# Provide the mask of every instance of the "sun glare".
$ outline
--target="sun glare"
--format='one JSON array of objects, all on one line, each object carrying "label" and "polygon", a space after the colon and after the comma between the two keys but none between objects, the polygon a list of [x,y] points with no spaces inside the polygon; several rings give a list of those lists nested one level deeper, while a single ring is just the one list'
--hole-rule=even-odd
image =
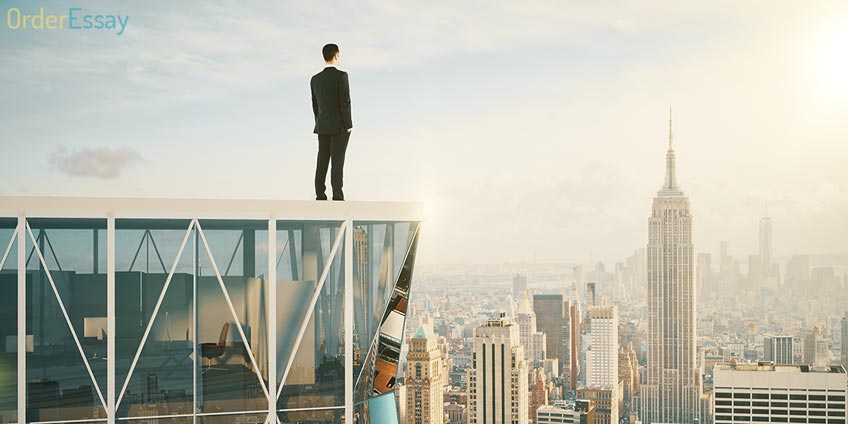
[{"label": "sun glare", "polygon": [[834,22],[823,28],[813,42],[811,62],[813,69],[813,76],[815,84],[819,88],[819,93],[832,100],[848,101],[848,19]]}]

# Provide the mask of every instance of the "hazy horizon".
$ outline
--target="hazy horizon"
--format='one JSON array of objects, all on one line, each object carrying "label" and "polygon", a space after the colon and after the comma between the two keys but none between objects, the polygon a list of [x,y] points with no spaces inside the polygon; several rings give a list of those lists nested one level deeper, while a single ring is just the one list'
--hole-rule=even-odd
[{"label": "hazy horizon", "polygon": [[[840,254],[848,252],[848,125],[848,4],[772,2],[691,4],[635,2],[574,6],[552,2],[479,2],[391,3],[376,1],[342,5],[329,17],[320,4],[244,2],[212,5],[194,1],[171,4],[85,2],[87,10],[131,15],[125,34],[14,31],[0,25],[0,88],[5,95],[0,107],[3,195],[119,196],[311,199],[315,149],[307,82],[321,67],[320,46],[333,41],[341,46],[341,67],[350,73],[354,124],[346,171],[346,192],[350,200],[424,201],[428,208],[419,258],[422,264],[565,263],[620,261],[645,244],[652,199],[663,180],[669,105],[673,107],[679,184],[693,204],[695,252],[717,252],[720,240],[729,240],[735,257],[757,252],[757,223],[767,207],[773,222],[775,258],[799,254]],[[30,12],[67,10],[67,2],[44,0],[38,4],[16,0],[4,4]]]}]

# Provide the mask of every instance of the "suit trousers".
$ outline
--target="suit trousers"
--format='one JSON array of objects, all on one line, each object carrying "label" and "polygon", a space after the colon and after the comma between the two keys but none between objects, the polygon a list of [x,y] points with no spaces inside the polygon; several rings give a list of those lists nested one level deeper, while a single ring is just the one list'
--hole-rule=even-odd
[{"label": "suit trousers", "polygon": [[351,134],[346,131],[340,134],[319,134],[318,139],[319,145],[315,177],[316,200],[326,200],[326,177],[328,168],[332,163],[331,176],[331,182],[333,194],[333,200],[344,200],[343,185],[343,171],[346,151],[348,143]]}]

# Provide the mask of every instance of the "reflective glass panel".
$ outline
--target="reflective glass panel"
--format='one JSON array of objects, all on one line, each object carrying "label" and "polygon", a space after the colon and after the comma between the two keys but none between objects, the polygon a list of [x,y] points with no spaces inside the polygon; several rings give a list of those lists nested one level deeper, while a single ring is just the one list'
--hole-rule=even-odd
[{"label": "reflective glass panel", "polygon": [[106,362],[106,344],[109,336],[106,331],[106,219],[28,219],[35,242],[27,233],[27,337],[32,336],[32,349],[27,345],[26,368],[27,422],[75,420],[105,418]]}]

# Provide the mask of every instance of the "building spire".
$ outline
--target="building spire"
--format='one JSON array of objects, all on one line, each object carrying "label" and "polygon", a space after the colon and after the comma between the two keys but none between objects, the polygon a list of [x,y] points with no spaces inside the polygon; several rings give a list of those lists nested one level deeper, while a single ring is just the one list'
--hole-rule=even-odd
[{"label": "building spire", "polygon": [[671,106],[669,109],[669,144],[666,159],[666,166],[667,166],[664,186],[662,191],[668,193],[679,193],[679,189],[677,185],[676,176],[676,160],[673,148],[672,116]]},{"label": "building spire", "polygon": [[670,104],[669,109],[669,150],[673,149],[673,141],[672,122],[672,109]]}]

